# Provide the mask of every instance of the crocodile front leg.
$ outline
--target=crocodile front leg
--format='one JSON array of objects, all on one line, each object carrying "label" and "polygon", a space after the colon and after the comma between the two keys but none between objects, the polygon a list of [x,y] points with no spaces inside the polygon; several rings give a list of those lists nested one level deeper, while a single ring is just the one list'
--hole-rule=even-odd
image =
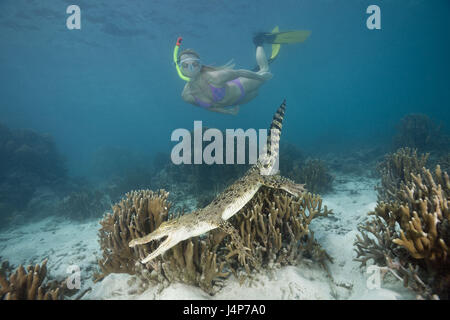
[{"label": "crocodile front leg", "polygon": [[287,178],[283,177],[279,175],[273,175],[269,176],[265,175],[262,175],[261,178],[262,178],[262,182],[264,186],[277,189],[281,189],[293,195],[298,197],[304,192],[305,192],[304,184],[298,184],[291,180]]}]

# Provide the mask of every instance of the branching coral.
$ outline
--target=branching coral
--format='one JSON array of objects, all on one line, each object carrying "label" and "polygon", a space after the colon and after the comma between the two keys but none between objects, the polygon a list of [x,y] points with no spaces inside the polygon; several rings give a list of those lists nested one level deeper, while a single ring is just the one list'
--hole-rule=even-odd
[{"label": "branching coral", "polygon": [[[129,192],[122,201],[113,207],[113,213],[107,215],[101,223],[100,242],[103,252],[103,257],[99,262],[103,275],[98,276],[98,280],[110,272],[136,273],[147,280],[174,282],[179,281],[197,286],[214,295],[230,272],[237,273],[244,270],[251,274],[256,264],[249,265],[246,261],[239,261],[236,252],[237,243],[219,228],[205,235],[192,238],[181,242],[161,256],[144,265],[136,263],[158,247],[158,240],[145,245],[129,248],[128,243],[132,240],[153,232],[162,222],[178,218],[169,214],[171,204],[167,201],[168,193],[162,190],[157,193],[147,190]],[[310,222],[317,217],[326,215],[332,212],[322,207],[322,201],[319,196],[306,193],[299,199],[280,191],[263,187],[244,208],[230,220],[231,224],[239,230],[239,234],[255,258],[257,268],[277,265],[294,264],[301,255],[316,259],[321,263],[330,258],[315,240],[309,229]]]},{"label": "branching coral", "polygon": [[439,158],[438,163],[440,164],[442,171],[449,172],[450,172],[450,153],[447,153]]},{"label": "branching coral", "polygon": [[296,163],[292,169],[286,173],[286,176],[300,183],[304,183],[308,189],[310,191],[314,193],[321,193],[329,191],[332,189],[333,176],[329,172],[328,168],[325,161],[318,159],[311,159],[303,163]]},{"label": "branching coral", "polygon": [[[293,173],[294,168],[299,168],[303,166],[305,162],[305,156],[301,150],[294,144],[287,142],[280,142],[280,160],[279,167],[280,171],[283,175],[287,176]],[[288,177],[294,179],[293,175]]]},{"label": "branching coral", "polygon": [[182,242],[170,250],[162,259],[161,265],[162,275],[170,282],[180,281],[189,284],[198,286],[207,292],[211,294],[215,293],[219,289],[223,279],[227,277],[229,273],[225,271],[225,267],[226,263],[224,257],[219,255],[217,250],[225,235],[225,234],[219,231],[213,231],[204,238],[196,237]]},{"label": "branching coral", "polygon": [[[313,257],[322,263],[330,258],[313,239],[313,236],[308,227],[312,220],[320,216],[325,216],[331,213],[326,207],[322,208],[322,201],[321,196],[304,193],[300,199],[283,192],[263,187],[255,196],[241,211],[234,219],[233,224],[238,228],[241,237],[245,242],[246,247],[251,249],[252,255],[256,257],[258,265],[262,266],[296,264],[298,258],[303,254]],[[233,270],[238,269],[237,260],[230,261],[229,257],[234,255],[231,243],[227,247],[229,252],[227,256]],[[249,265],[244,265],[245,269],[249,271]]]},{"label": "branching coral", "polygon": [[62,200],[60,204],[60,209],[64,214],[70,218],[75,220],[79,220],[96,217],[100,217],[110,205],[109,198],[102,191],[96,190],[83,189],[79,191],[74,191],[64,198]]},{"label": "branching coral", "polygon": [[397,129],[397,134],[394,138],[394,148],[405,147],[415,148],[421,151],[426,151],[435,150],[449,146],[449,138],[442,133],[441,127],[433,122],[427,115],[421,114],[409,114],[402,118]]},{"label": "branching coral", "polygon": [[64,159],[59,152],[51,136],[47,134],[43,134],[28,130],[12,130],[0,123],[0,221],[9,214],[17,210],[24,210],[38,188],[42,186],[59,186],[65,183],[67,176],[67,172]]},{"label": "branching coral", "polygon": [[445,239],[447,236],[447,230],[441,229],[443,225],[448,223],[450,216],[450,210],[448,204],[450,197],[450,182],[447,172],[443,173],[438,165],[435,172],[436,182],[429,170],[422,169],[422,175],[417,175],[411,174],[412,180],[408,184],[403,187],[401,197],[406,205],[400,207],[400,216],[397,220],[400,226],[400,237],[393,240],[394,243],[403,247],[408,250],[410,255],[416,259],[422,259],[434,269],[439,266],[449,264],[447,268],[450,268],[450,260],[448,260],[448,245],[450,245],[450,239]]},{"label": "branching coral", "polygon": [[416,150],[408,148],[400,148],[395,153],[386,155],[384,161],[378,164],[377,169],[381,177],[381,185],[376,188],[378,192],[378,200],[386,202],[397,198],[398,191],[402,183],[410,178],[410,174],[413,173],[417,174],[422,168],[426,166],[429,154],[424,154],[418,155]]},{"label": "branching coral", "polygon": [[169,193],[163,190],[156,192],[148,190],[128,192],[125,199],[113,206],[113,213],[108,214],[101,222],[102,227],[99,233],[101,247],[103,251],[103,257],[99,262],[102,274],[96,275],[96,281],[111,273],[145,274],[148,280],[169,281],[180,281],[190,284],[198,285],[208,292],[212,292],[214,283],[227,274],[222,272],[224,262],[218,262],[215,250],[224,236],[214,232],[203,239],[198,237],[179,243],[166,254],[143,266],[137,263],[158,247],[159,243],[155,241],[145,245],[129,248],[129,242],[150,233],[160,226],[162,222],[169,220],[169,211],[172,204],[167,200]]},{"label": "branching coral", "polygon": [[402,279],[406,286],[418,292],[422,297],[431,298],[436,294],[444,298],[448,298],[450,290],[450,258],[448,254],[450,241],[450,232],[449,225],[450,211],[448,203],[450,199],[450,183],[448,175],[437,166],[434,175],[427,169],[422,168],[419,174],[410,173],[410,178],[401,184],[395,200],[388,203],[380,201],[374,211],[368,214],[375,216],[364,225],[360,227],[361,236],[357,236],[356,244],[357,259],[364,266],[368,260],[373,259],[376,264],[387,267],[396,277]]},{"label": "branching coral", "polygon": [[128,245],[131,240],[142,236],[151,232],[157,228],[163,221],[167,220],[170,207],[170,203],[167,200],[169,194],[163,190],[156,192],[147,190],[128,192],[123,200],[113,206],[113,212],[107,214],[100,223],[102,226],[99,232],[100,245],[103,252],[103,256],[99,263],[103,276],[112,273],[125,273],[134,274],[134,266],[137,260],[140,256],[148,254],[148,249],[153,250],[157,247],[153,244],[132,248]]},{"label": "branching coral", "polygon": [[43,284],[47,273],[47,260],[44,260],[41,265],[37,264],[36,266],[29,266],[25,269],[21,264],[17,269],[17,270],[8,277],[4,273],[0,274],[0,300],[58,300],[62,298],[60,291],[60,288],[52,288],[47,284]]}]

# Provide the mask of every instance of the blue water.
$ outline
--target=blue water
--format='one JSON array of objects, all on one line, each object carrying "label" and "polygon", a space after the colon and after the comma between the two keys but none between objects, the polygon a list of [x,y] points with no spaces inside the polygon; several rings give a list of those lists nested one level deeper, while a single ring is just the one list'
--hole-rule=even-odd
[{"label": "blue water", "polygon": [[[100,146],[109,145],[122,146],[148,154],[170,150],[174,143],[170,142],[170,133],[177,128],[192,129],[194,120],[203,120],[204,126],[222,128],[266,128],[275,110],[283,98],[287,99],[287,112],[283,140],[294,142],[305,150],[343,149],[356,145],[368,145],[390,139],[399,120],[407,113],[425,113],[435,120],[447,124],[450,117],[450,41],[450,2],[446,0],[383,1],[287,0],[271,1],[215,0],[89,1],[85,0],[55,1],[1,0],[0,8],[0,121],[12,128],[31,128],[37,131],[50,133],[67,158],[71,174],[85,174],[93,152]],[[237,68],[252,68],[255,64],[255,50],[251,40],[254,32],[270,30],[277,24],[281,30],[304,29],[313,31],[306,43],[281,47],[280,57],[270,66],[274,77],[262,87],[257,98],[242,107],[239,115],[235,117],[208,112],[185,103],[180,96],[184,83],[176,74],[172,61],[172,52],[177,36],[184,37],[183,48],[194,48],[201,55],[203,63],[221,65],[234,58]],[[71,4],[80,5],[82,15],[82,30],[66,29],[66,7]],[[382,30],[366,29],[366,9],[372,3],[381,7]]]}]

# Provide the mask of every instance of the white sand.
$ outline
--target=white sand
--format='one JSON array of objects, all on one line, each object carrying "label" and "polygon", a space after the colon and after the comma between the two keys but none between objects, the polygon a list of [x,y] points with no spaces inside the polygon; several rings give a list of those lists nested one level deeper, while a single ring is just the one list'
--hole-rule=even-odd
[{"label": "white sand", "polygon": [[231,277],[225,281],[225,286],[214,296],[210,296],[198,288],[178,283],[172,284],[165,289],[154,285],[143,292],[139,291],[140,283],[135,277],[124,274],[112,274],[94,285],[92,278],[100,252],[97,233],[100,226],[98,222],[77,223],[55,218],[48,218],[37,223],[24,225],[12,230],[0,233],[0,256],[14,265],[39,263],[48,257],[49,278],[62,280],[69,276],[66,269],[71,265],[78,265],[81,271],[81,291],[92,288],[83,298],[88,299],[221,299],[230,300],[253,299],[414,299],[414,294],[404,289],[399,281],[382,282],[380,289],[368,289],[366,282],[368,276],[359,267],[360,263],[353,261],[355,254],[353,246],[358,224],[367,219],[367,212],[374,209],[376,204],[375,179],[344,175],[336,176],[333,192],[323,196],[324,202],[334,213],[331,217],[315,219],[310,227],[315,233],[315,237],[334,259],[334,263],[328,265],[335,283],[327,277],[327,273],[316,265],[306,261],[297,266],[289,266],[266,273],[257,275],[253,281],[245,283],[241,286],[235,278]]}]

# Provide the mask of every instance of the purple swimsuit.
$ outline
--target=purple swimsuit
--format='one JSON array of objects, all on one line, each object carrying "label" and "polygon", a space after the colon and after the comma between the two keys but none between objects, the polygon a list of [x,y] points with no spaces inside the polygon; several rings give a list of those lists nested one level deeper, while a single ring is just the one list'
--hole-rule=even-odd
[{"label": "purple swimsuit", "polygon": [[[221,100],[225,97],[226,93],[226,89],[225,87],[221,88],[217,88],[209,84],[212,93],[213,99],[213,103],[217,102]],[[227,82],[227,84],[233,83],[237,85],[240,89],[241,93],[240,97],[238,99],[233,105],[238,105],[241,100],[245,97],[245,91],[239,78],[235,79]],[[194,96],[195,101],[196,105],[197,105],[204,108],[208,108],[212,106],[212,103],[208,103],[201,100]]]}]

